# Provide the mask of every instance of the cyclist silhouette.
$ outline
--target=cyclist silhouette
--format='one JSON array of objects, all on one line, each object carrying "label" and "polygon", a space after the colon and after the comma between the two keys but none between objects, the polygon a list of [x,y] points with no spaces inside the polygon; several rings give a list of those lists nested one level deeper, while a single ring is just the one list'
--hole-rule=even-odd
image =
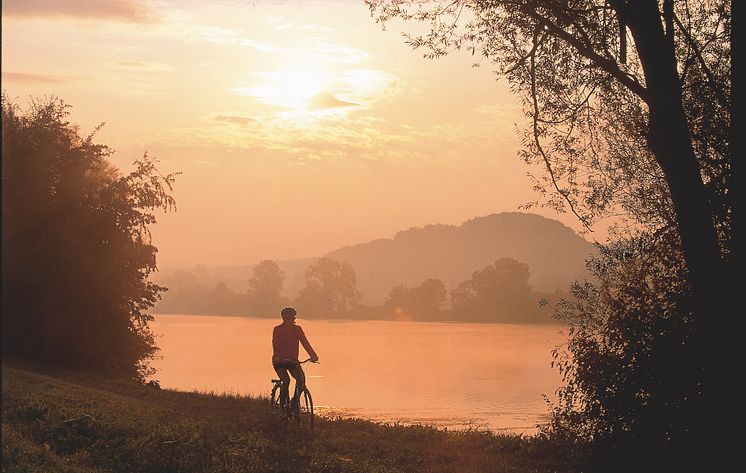
[{"label": "cyclist silhouette", "polygon": [[[311,362],[318,362],[318,356],[313,349],[300,326],[295,324],[297,311],[291,307],[285,307],[281,312],[283,323],[274,327],[272,340],[273,350],[272,365],[282,383],[280,398],[281,404],[287,404],[289,395],[289,374],[294,377],[298,393],[303,391],[305,384],[305,377],[300,366],[298,356],[300,342],[311,358]],[[296,403],[295,396],[290,402]]]}]

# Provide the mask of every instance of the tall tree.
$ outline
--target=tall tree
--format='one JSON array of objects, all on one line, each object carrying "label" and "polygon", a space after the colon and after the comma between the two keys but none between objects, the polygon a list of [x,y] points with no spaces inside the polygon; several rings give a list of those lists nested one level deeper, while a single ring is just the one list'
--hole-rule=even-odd
[{"label": "tall tree", "polygon": [[[523,159],[543,168],[535,187],[557,210],[571,210],[588,229],[605,216],[622,216],[629,225],[617,227],[622,243],[642,241],[651,249],[662,243],[667,255],[659,261],[687,286],[667,294],[667,284],[656,285],[658,296],[668,294],[661,307],[649,304],[651,313],[668,318],[668,331],[686,335],[687,361],[710,357],[709,372],[724,362],[723,343],[710,343],[711,352],[704,349],[705,341],[714,342],[717,324],[726,322],[729,295],[727,275],[733,264],[734,190],[735,173],[732,149],[731,48],[731,2],[726,0],[457,0],[445,3],[392,0],[368,0],[373,15],[382,22],[395,17],[431,23],[427,34],[407,37],[412,46],[427,48],[426,56],[434,58],[460,48],[489,59],[521,98],[529,122],[523,134]],[[637,344],[635,336],[655,336],[654,324],[636,324],[640,333],[613,324],[634,323],[641,314],[618,303],[647,304],[645,284],[654,284],[664,271],[652,272],[642,281],[624,280],[634,273],[623,270],[626,259],[649,258],[647,251],[627,255],[623,250],[620,257],[602,259],[605,264],[621,268],[595,271],[603,278],[599,285],[612,297],[598,310],[580,310],[585,318],[601,317],[599,322],[615,338],[609,346],[622,346],[632,354],[665,358],[667,351],[656,344]],[[707,419],[724,418],[719,403],[704,404],[704,385],[711,391],[719,382],[717,377],[704,378],[701,364],[691,365],[685,398],[692,421],[681,419],[687,434],[676,437],[679,465],[694,464],[697,450],[708,446],[706,433],[714,429]],[[611,352],[584,349],[594,342],[595,331],[578,331],[574,340],[580,372],[588,372],[594,362],[617,370],[616,381],[645,372],[624,364],[607,364],[587,354]],[[603,404],[612,398],[571,378],[567,383],[588,395],[598,409],[613,408]],[[641,384],[608,382],[595,378],[604,389],[623,389]],[[676,404],[678,400],[664,396],[671,386],[660,385],[656,402]],[[615,420],[624,428],[635,426],[622,417]],[[633,393],[641,398],[651,395],[643,390]],[[680,304],[680,293],[692,303]],[[665,305],[687,307],[681,310],[668,309]],[[674,265],[675,257],[685,264]]]},{"label": "tall tree", "polygon": [[599,219],[653,198],[666,210],[633,222],[656,226],[675,225],[678,229],[691,284],[712,316],[721,317],[723,279],[731,248],[732,193],[727,192],[733,179],[730,143],[732,109],[730,71],[731,14],[729,1],[619,0],[457,0],[445,3],[396,0],[366,0],[374,16],[382,23],[393,18],[430,22],[430,32],[407,39],[414,48],[426,48],[426,56],[433,58],[460,49],[488,58],[509,81],[522,100],[530,123],[524,135],[524,158],[545,168],[537,189],[548,193],[550,203],[560,209],[568,208],[589,228]]},{"label": "tall tree", "polygon": [[401,285],[393,287],[383,304],[388,316],[398,320],[441,320],[441,307],[446,299],[447,291],[444,284],[441,280],[432,278],[424,281],[419,285],[413,288],[408,288]]},{"label": "tall tree", "polygon": [[451,291],[452,307],[453,312],[459,320],[472,320],[492,322],[496,321],[505,322],[522,322],[533,321],[538,310],[538,297],[534,297],[532,289],[528,283],[529,275],[529,266],[510,258],[501,258],[494,263],[479,271],[475,271],[470,279],[461,283]]},{"label": "tall tree", "polygon": [[306,269],[306,285],[300,292],[296,301],[299,310],[314,316],[321,317],[347,314],[359,304],[360,294],[357,289],[356,274],[354,269],[350,264],[325,257],[318,260]]},{"label": "tall tree", "polygon": [[2,290],[3,352],[7,355],[76,367],[110,371],[141,379],[149,373],[148,361],[158,350],[148,324],[152,317],[147,312],[165,289],[149,281],[148,277],[156,268],[156,248],[150,240],[149,226],[155,222],[155,210],[176,207],[170,192],[175,174],[163,176],[157,171],[154,160],[146,155],[135,163],[135,169],[124,176],[107,161],[113,150],[93,142],[93,136],[81,137],[77,127],[67,122],[68,106],[58,99],[35,100],[25,112],[3,94],[2,101],[2,221],[3,243]]},{"label": "tall tree", "polygon": [[276,315],[282,302],[281,293],[284,283],[285,275],[276,262],[272,260],[263,260],[252,269],[252,277],[249,281],[249,301],[253,310],[262,315]]},{"label": "tall tree", "polygon": [[[695,304],[684,274],[683,262],[674,231],[661,235],[642,235],[603,247],[599,255],[589,260],[589,270],[595,277],[593,282],[576,283],[571,287],[572,295],[556,305],[556,314],[569,328],[568,344],[555,350],[555,362],[566,381],[558,390],[558,403],[553,410],[551,427],[546,430],[552,438],[565,440],[565,444],[594,446],[584,460],[587,471],[636,471],[642,468],[651,471],[702,471],[695,462],[698,457],[710,465],[716,464],[720,459],[702,455],[707,445],[700,436],[706,434],[698,418],[704,378],[704,362],[699,351],[691,349],[699,328]],[[707,411],[714,416],[714,405]]]}]

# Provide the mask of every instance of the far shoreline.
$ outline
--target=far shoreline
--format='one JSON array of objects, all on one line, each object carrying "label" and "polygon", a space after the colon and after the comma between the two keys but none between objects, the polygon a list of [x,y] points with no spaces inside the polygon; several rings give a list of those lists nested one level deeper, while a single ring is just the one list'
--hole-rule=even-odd
[{"label": "far shoreline", "polygon": [[[523,322],[492,321],[452,320],[431,320],[399,319],[353,318],[305,318],[299,313],[298,321],[305,321],[347,322],[387,322],[398,323],[402,322],[417,323],[448,324],[450,325],[463,324],[476,325],[474,324],[493,325],[534,326],[540,327],[553,326],[561,327],[565,325],[555,319],[545,323]],[[163,315],[170,316],[220,317],[236,319],[267,320],[281,320],[279,315],[262,317],[262,316],[237,315],[227,314],[202,314],[180,313],[152,312],[148,314],[154,317]]]}]

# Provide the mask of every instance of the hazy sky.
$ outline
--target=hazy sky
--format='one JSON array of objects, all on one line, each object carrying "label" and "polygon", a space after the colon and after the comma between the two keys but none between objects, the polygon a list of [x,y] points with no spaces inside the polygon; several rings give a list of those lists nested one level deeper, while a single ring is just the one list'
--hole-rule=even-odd
[{"label": "hazy sky", "polygon": [[[252,263],[262,259],[316,256],[344,245],[391,237],[398,230],[433,223],[459,224],[470,218],[495,212],[512,211],[533,198],[527,167],[517,156],[520,143],[516,128],[526,122],[519,106],[504,82],[496,80],[488,61],[474,69],[471,55],[456,54],[431,62],[405,44],[399,32],[417,27],[392,23],[383,33],[361,0],[258,1],[8,0],[2,1],[2,88],[24,105],[30,95],[55,94],[73,106],[71,119],[86,133],[105,121],[97,140],[116,149],[115,162],[124,172],[145,151],[159,159],[162,172],[183,171],[175,186],[178,212],[161,216],[153,231],[161,267]],[[538,212],[578,229],[576,220],[539,208]]]}]

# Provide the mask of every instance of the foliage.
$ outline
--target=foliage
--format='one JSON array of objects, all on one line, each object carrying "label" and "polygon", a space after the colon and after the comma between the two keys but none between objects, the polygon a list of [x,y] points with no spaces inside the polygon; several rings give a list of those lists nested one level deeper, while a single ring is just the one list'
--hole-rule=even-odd
[{"label": "foliage", "polygon": [[247,304],[249,300],[247,295],[237,294],[230,289],[225,282],[220,281],[210,290],[202,294],[199,303],[197,314],[205,314],[210,313],[218,315],[245,315],[247,311]]},{"label": "foliage", "polygon": [[555,359],[566,382],[559,392],[559,405],[554,408],[551,427],[546,432],[557,438],[571,439],[572,443],[594,442],[596,469],[607,472],[613,464],[620,472],[635,468],[635,462],[652,454],[667,461],[666,468],[672,468],[676,459],[683,459],[682,448],[694,446],[692,436],[697,426],[698,409],[703,398],[704,364],[701,335],[697,328],[696,307],[687,282],[674,234],[656,239],[640,237],[615,244],[603,249],[600,257],[589,260],[589,268],[597,279],[597,283],[576,283],[572,288],[573,297],[558,304],[556,315],[571,328],[567,350],[555,350]]},{"label": "foliage", "polygon": [[485,322],[505,322],[509,323],[542,322],[551,321],[550,316],[539,308],[539,298],[528,283],[529,275],[529,266],[510,258],[501,258],[494,263],[479,271],[475,271],[469,280],[464,281],[451,291],[452,310],[455,319]]},{"label": "foliage", "polygon": [[253,313],[262,315],[269,314],[276,315],[284,304],[281,295],[284,283],[285,275],[276,262],[272,260],[264,260],[252,269],[253,276],[249,281],[249,303]]},{"label": "foliage", "polygon": [[407,288],[402,285],[393,288],[383,304],[390,318],[397,320],[439,320],[443,318],[441,308],[446,299],[447,291],[444,284],[441,280],[432,278],[424,281],[418,286],[411,288]]},{"label": "foliage", "polygon": [[[377,21],[384,23],[396,18],[427,23],[430,31],[420,35],[405,34],[406,41],[432,59],[460,50],[490,61],[498,74],[507,78],[514,92],[521,98],[529,124],[523,133],[523,158],[544,171],[535,175],[536,190],[560,213],[570,208],[588,228],[605,217],[624,218],[632,214],[632,225],[644,224],[653,228],[674,224],[675,218],[666,177],[650,146],[648,73],[643,66],[641,54],[628,37],[631,19],[623,17],[627,2],[588,0],[566,2],[521,0],[459,0],[447,3],[400,0],[365,0]],[[702,171],[715,221],[726,222],[733,199],[723,191],[732,178],[729,134],[731,126],[730,2],[720,0],[703,2],[679,1],[664,2],[666,26],[681,82],[681,98],[691,134],[678,138],[691,140]],[[727,225],[719,225],[722,238],[728,240]]]},{"label": "foliage", "polygon": [[155,160],[146,155],[135,161],[133,172],[122,176],[107,160],[113,152],[110,148],[93,142],[93,134],[83,138],[76,127],[67,121],[68,107],[63,101],[53,98],[32,101],[29,109],[24,112],[3,94],[2,102],[3,282],[3,350],[6,355],[42,360],[64,365],[119,372],[134,377],[142,377],[148,373],[147,361],[158,351],[147,323],[153,318],[147,313],[165,289],[149,281],[148,277],[156,268],[156,248],[151,242],[149,226],[155,222],[155,210],[176,208],[171,192],[175,174],[163,176],[157,170]]},{"label": "foliage", "polygon": [[348,263],[342,262],[325,257],[318,260],[306,269],[306,285],[300,292],[295,302],[295,306],[304,316],[317,317],[324,317],[346,315],[359,304],[360,296],[357,287],[355,269]]},{"label": "foliage", "polygon": [[[680,464],[698,457],[691,437],[705,438],[702,367],[706,354],[721,363],[724,359],[701,350],[703,336],[715,334],[716,321],[726,323],[727,269],[733,266],[731,257],[734,222],[731,74],[731,2],[720,0],[697,2],[685,0],[627,1],[459,0],[444,3],[400,0],[367,0],[373,14],[382,23],[397,18],[429,23],[429,31],[419,36],[406,36],[410,44],[432,58],[460,49],[487,58],[521,98],[528,123],[523,133],[523,159],[543,170],[535,181],[540,198],[559,211],[571,210],[589,230],[598,221],[611,216],[619,223],[612,234],[616,240],[590,265],[598,281],[574,286],[575,300],[558,304],[558,316],[572,326],[567,357],[560,360],[566,383],[550,434],[576,441],[593,441],[596,455],[628,464],[649,454],[661,461],[679,456]],[[716,344],[712,353],[718,353],[724,344]],[[711,376],[710,387],[719,382]]]}]

